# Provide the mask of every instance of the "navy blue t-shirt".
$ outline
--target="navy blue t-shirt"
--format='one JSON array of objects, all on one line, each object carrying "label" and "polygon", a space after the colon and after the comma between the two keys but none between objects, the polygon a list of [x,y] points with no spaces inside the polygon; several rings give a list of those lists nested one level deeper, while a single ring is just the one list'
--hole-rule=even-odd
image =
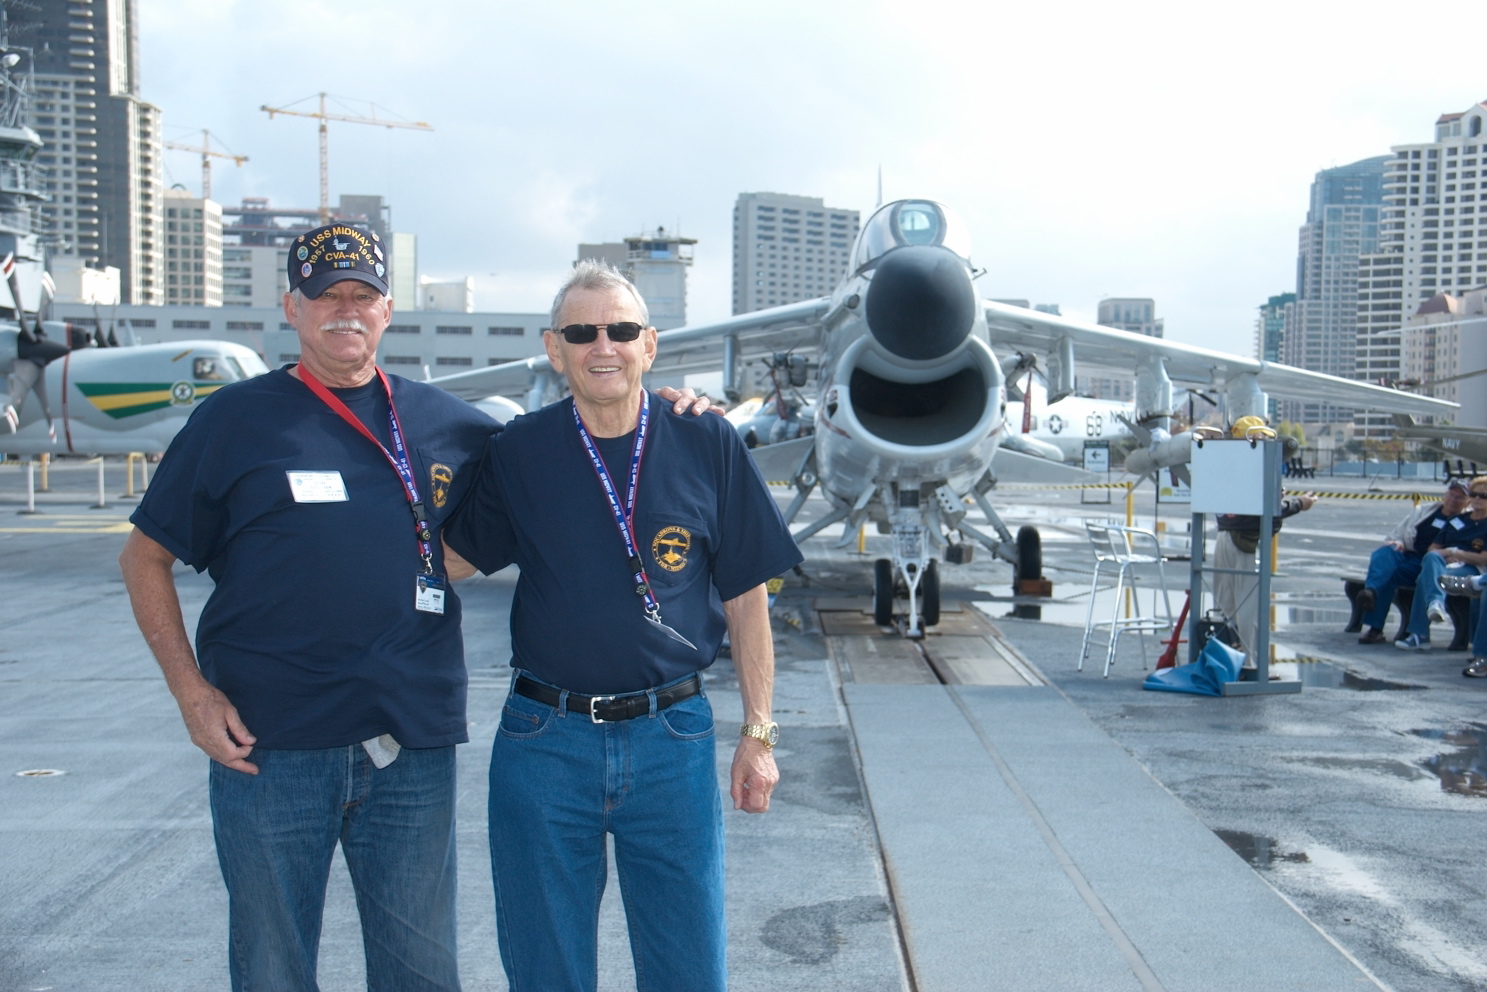
[{"label": "navy blue t-shirt", "polygon": [[1435,543],[1445,548],[1458,548],[1473,552],[1481,552],[1487,549],[1487,517],[1479,521],[1473,519],[1468,513],[1450,519],[1435,538]]},{"label": "navy blue t-shirt", "polygon": [[1441,540],[1443,535],[1453,532],[1452,521],[1457,518],[1449,517],[1438,507],[1416,527],[1414,544],[1409,550],[1416,555],[1422,555],[1435,543]]},{"label": "navy blue t-shirt", "polygon": [[[571,398],[514,420],[491,443],[474,486],[447,527],[446,538],[453,549],[487,574],[515,561],[521,567],[512,612],[513,665],[555,685],[586,695],[638,691],[699,671],[712,663],[727,627],[721,604],[796,566],[802,559],[754,462],[733,427],[719,416],[670,413],[670,405],[652,394],[649,433],[641,467],[634,528],[644,568],[659,601],[662,620],[696,645],[696,650],[671,639],[644,618],[644,599],[636,593],[621,534],[574,423]],[[595,441],[623,498],[634,435]]]},{"label": "navy blue t-shirt", "polygon": [[[342,746],[390,733],[405,747],[437,747],[466,741],[466,683],[458,597],[447,590],[443,616],[414,610],[415,584],[421,565],[410,506],[399,477],[380,450],[327,407],[300,381],[281,369],[219,390],[200,406],[171,444],[131,522],[189,566],[210,574],[217,584],[201,614],[195,642],[203,675],[229,697],[260,747],[306,749]],[[442,572],[439,529],[472,481],[488,439],[499,427],[476,408],[435,387],[389,376],[417,487],[434,530],[434,567]],[[376,379],[365,387],[334,391],[391,451],[386,394]],[[346,499],[326,502],[297,502],[287,472],[339,473]]]}]

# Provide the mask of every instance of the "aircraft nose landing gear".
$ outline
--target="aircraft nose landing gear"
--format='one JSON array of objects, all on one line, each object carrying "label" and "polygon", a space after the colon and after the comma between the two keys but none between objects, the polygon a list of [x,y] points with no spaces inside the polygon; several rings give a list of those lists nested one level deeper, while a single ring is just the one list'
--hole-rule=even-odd
[{"label": "aircraft nose landing gear", "polygon": [[873,621],[880,626],[893,626],[896,619],[893,608],[895,597],[909,599],[909,612],[904,616],[906,637],[923,637],[925,627],[939,624],[941,611],[940,585],[937,560],[931,558],[924,563],[922,569],[915,563],[904,564],[902,577],[895,575],[894,561],[885,558],[875,560],[873,590]]}]

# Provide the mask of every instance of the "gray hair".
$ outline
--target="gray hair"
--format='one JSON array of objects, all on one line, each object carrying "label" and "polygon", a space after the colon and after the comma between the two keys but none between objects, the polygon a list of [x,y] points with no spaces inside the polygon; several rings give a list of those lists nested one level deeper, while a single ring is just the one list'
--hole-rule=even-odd
[{"label": "gray hair", "polygon": [[576,263],[570,275],[560,288],[553,300],[549,317],[549,327],[555,331],[559,326],[560,315],[566,296],[571,290],[608,291],[622,290],[629,293],[637,306],[641,322],[645,327],[650,325],[648,309],[636,287],[622,274],[607,262],[590,258]]}]

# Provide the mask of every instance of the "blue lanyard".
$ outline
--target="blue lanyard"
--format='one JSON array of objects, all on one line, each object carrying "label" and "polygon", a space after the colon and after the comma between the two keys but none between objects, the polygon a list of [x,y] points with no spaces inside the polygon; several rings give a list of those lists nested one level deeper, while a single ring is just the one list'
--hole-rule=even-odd
[{"label": "blue lanyard", "polygon": [[633,521],[640,465],[648,429],[648,394],[643,393],[633,450],[631,455],[627,490],[623,507],[603,459],[586,429],[575,403],[572,408],[576,427],[603,489],[624,544],[637,594],[644,598],[646,616],[654,622],[660,623],[659,605],[646,575],[634,536]]},{"label": "blue lanyard", "polygon": [[432,536],[424,506],[421,501],[393,400],[390,382],[380,367],[375,370],[388,398],[390,432],[396,454],[389,452],[379,439],[348,408],[301,363],[298,368],[301,377],[309,389],[338,415],[377,447],[399,475],[414,519],[416,538],[426,574],[434,574],[432,555]]}]

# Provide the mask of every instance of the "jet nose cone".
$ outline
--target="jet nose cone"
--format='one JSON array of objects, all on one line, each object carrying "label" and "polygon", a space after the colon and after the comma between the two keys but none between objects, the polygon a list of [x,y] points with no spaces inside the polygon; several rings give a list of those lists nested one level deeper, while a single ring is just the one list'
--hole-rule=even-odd
[{"label": "jet nose cone", "polygon": [[931,360],[947,354],[959,346],[973,328],[977,303],[965,262],[948,250],[931,246],[905,246],[888,253],[879,261],[867,291],[865,316],[874,338],[889,351],[905,360]]}]

